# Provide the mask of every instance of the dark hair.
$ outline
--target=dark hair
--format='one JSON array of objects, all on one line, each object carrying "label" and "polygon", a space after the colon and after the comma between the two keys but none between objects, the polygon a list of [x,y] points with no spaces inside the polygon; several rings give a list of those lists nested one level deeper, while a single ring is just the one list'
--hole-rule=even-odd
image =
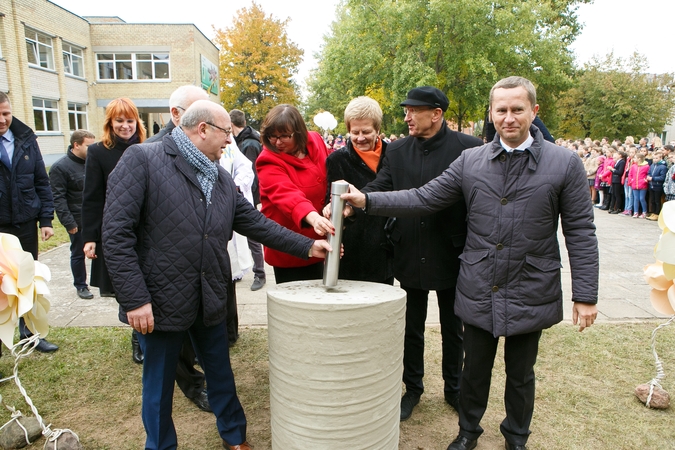
[{"label": "dark hair", "polygon": [[73,132],[70,138],[70,144],[73,145],[76,143],[80,146],[84,141],[87,138],[91,139],[95,139],[95,135],[87,130],[79,129]]},{"label": "dark hair", "polygon": [[236,109],[234,109],[229,112],[231,123],[239,128],[243,128],[246,127],[246,122],[245,115],[243,111]]},{"label": "dark hair", "polygon": [[298,149],[305,152],[308,139],[308,132],[304,121],[298,109],[292,105],[288,104],[281,104],[271,109],[263,121],[260,132],[263,144],[270,150],[277,152],[276,148],[269,142],[269,136],[272,135],[282,133],[294,134],[296,144]]}]

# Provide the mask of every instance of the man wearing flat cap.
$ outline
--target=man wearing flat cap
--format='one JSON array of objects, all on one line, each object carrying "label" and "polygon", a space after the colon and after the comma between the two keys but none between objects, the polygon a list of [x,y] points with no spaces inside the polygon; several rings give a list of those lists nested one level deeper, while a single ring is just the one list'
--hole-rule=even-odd
[{"label": "man wearing flat cap", "polygon": [[[462,321],[454,314],[455,288],[459,270],[459,258],[466,239],[466,207],[463,201],[438,212],[421,217],[397,218],[390,235],[394,246],[394,274],[407,294],[407,301],[403,381],[406,386],[406,392],[401,401],[401,421],[408,419],[424,390],[424,334],[429,290],[436,291],[439,309],[442,339],[442,369],[445,401],[457,411],[463,358],[462,343]],[[450,130],[443,117],[449,105],[448,97],[436,87],[425,86],[412,89],[401,104],[409,130],[409,136],[391,143],[388,147],[382,166],[375,179],[363,188],[361,192],[390,191],[420,187],[443,172],[466,149],[482,145],[481,139]]]}]

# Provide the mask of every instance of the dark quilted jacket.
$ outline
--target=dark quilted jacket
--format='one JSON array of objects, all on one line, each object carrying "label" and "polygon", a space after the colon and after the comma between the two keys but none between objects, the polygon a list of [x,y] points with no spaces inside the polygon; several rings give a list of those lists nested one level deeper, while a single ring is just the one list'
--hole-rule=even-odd
[{"label": "dark quilted jacket", "polygon": [[456,293],[455,312],[464,322],[481,328],[496,336],[510,336],[544,329],[562,320],[561,262],[557,232],[560,218],[570,260],[572,281],[572,301],[597,303],[599,259],[593,216],[584,166],[575,153],[545,141],[537,128],[533,126],[530,130],[535,139],[531,147],[523,152],[508,153],[501,147],[498,136],[490,144],[466,151],[441,175],[421,188],[393,193],[369,193],[368,213],[382,215],[412,215],[427,214],[464,199],[467,205],[467,240],[462,254]]},{"label": "dark quilted jacket", "polygon": [[161,142],[131,146],[124,154],[109,178],[103,225],[103,244],[109,272],[120,306],[120,320],[127,323],[126,312],[152,302],[156,330],[178,331],[187,329],[194,321],[201,304],[206,326],[212,326],[225,321],[227,297],[231,288],[231,272],[227,246],[233,230],[267,246],[305,258],[313,241],[290,231],[267,219],[237,192],[234,182],[224,169],[218,165],[219,172],[208,209],[194,171],[180,154],[171,136],[167,134]]}]

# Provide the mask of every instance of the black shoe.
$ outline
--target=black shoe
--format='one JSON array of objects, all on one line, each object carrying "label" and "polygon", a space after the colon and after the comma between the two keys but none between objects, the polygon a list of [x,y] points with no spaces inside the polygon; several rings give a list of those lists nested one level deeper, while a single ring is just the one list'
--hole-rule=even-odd
[{"label": "black shoe", "polygon": [[507,441],[505,441],[505,449],[508,450],[527,450],[527,449],[526,445],[520,445],[512,444]]},{"label": "black shoe", "polygon": [[256,275],[250,289],[252,291],[256,291],[260,289],[264,286],[266,282],[266,278],[260,278]]},{"label": "black shoe", "polygon": [[212,410],[209,403],[207,394],[206,390],[202,390],[196,397],[189,399],[201,410],[207,412],[212,412]]},{"label": "black shoe", "polygon": [[460,435],[448,446],[447,450],[471,450],[477,447],[477,439],[471,440],[471,439],[461,435]]},{"label": "black shoe", "polygon": [[113,292],[104,291],[100,291],[99,293],[100,297],[111,297],[115,298],[116,296],[117,295]]},{"label": "black shoe", "polygon": [[137,335],[135,331],[132,334],[132,340],[131,338],[132,346],[132,358],[134,362],[138,364],[142,364],[144,360],[144,355],[139,343]]},{"label": "black shoe", "polygon": [[446,392],[445,391],[444,396],[446,403],[450,405],[455,411],[459,412],[459,393],[454,394]]},{"label": "black shoe", "polygon": [[616,210],[613,210],[609,211],[609,214],[618,214],[622,211]]},{"label": "black shoe", "polygon": [[77,294],[80,298],[85,299],[92,299],[94,296],[87,287],[83,287],[85,288],[78,288],[77,290]]},{"label": "black shoe", "polygon": [[44,353],[51,353],[56,351],[60,348],[58,346],[44,339],[39,339],[38,345],[34,348],[38,351]]},{"label": "black shoe", "polygon": [[415,406],[419,403],[420,397],[419,395],[410,392],[406,392],[401,399],[400,421],[405,421],[410,417]]}]

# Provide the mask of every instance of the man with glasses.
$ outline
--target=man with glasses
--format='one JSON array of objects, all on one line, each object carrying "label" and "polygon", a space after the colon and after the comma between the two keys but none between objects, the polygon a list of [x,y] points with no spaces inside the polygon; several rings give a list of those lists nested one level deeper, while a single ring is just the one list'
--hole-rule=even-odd
[{"label": "man with glasses", "polygon": [[[195,352],[190,338],[186,335],[179,357],[176,373],[176,382],[183,393],[189,399],[202,411],[211,412],[206,389],[204,374],[195,368]],[[185,85],[176,89],[170,97],[169,103],[171,119],[161,131],[145,141],[146,143],[161,142],[166,134],[170,136],[175,127],[179,125],[182,115],[191,104],[198,100],[208,100],[209,96],[205,90],[192,85]],[[137,339],[133,339],[134,362],[143,363],[143,354]]]},{"label": "man with glasses", "polygon": [[[410,417],[424,390],[424,336],[429,290],[437,291],[443,348],[442,371],[444,382],[444,396],[447,403],[457,411],[462,364],[462,321],[454,314],[455,288],[459,270],[459,257],[464,246],[466,234],[466,208],[463,201],[439,212],[421,217],[397,218],[391,232],[391,240],[394,246],[394,274],[407,294],[407,302],[403,381],[406,386],[406,394],[402,397],[400,420],[405,420]],[[390,191],[420,187],[443,172],[466,149],[482,145],[482,139],[450,130],[443,118],[449,104],[447,96],[436,87],[424,86],[410,90],[405,101],[401,103],[410,135],[391,143],[375,180],[364,187],[363,192]]]}]

